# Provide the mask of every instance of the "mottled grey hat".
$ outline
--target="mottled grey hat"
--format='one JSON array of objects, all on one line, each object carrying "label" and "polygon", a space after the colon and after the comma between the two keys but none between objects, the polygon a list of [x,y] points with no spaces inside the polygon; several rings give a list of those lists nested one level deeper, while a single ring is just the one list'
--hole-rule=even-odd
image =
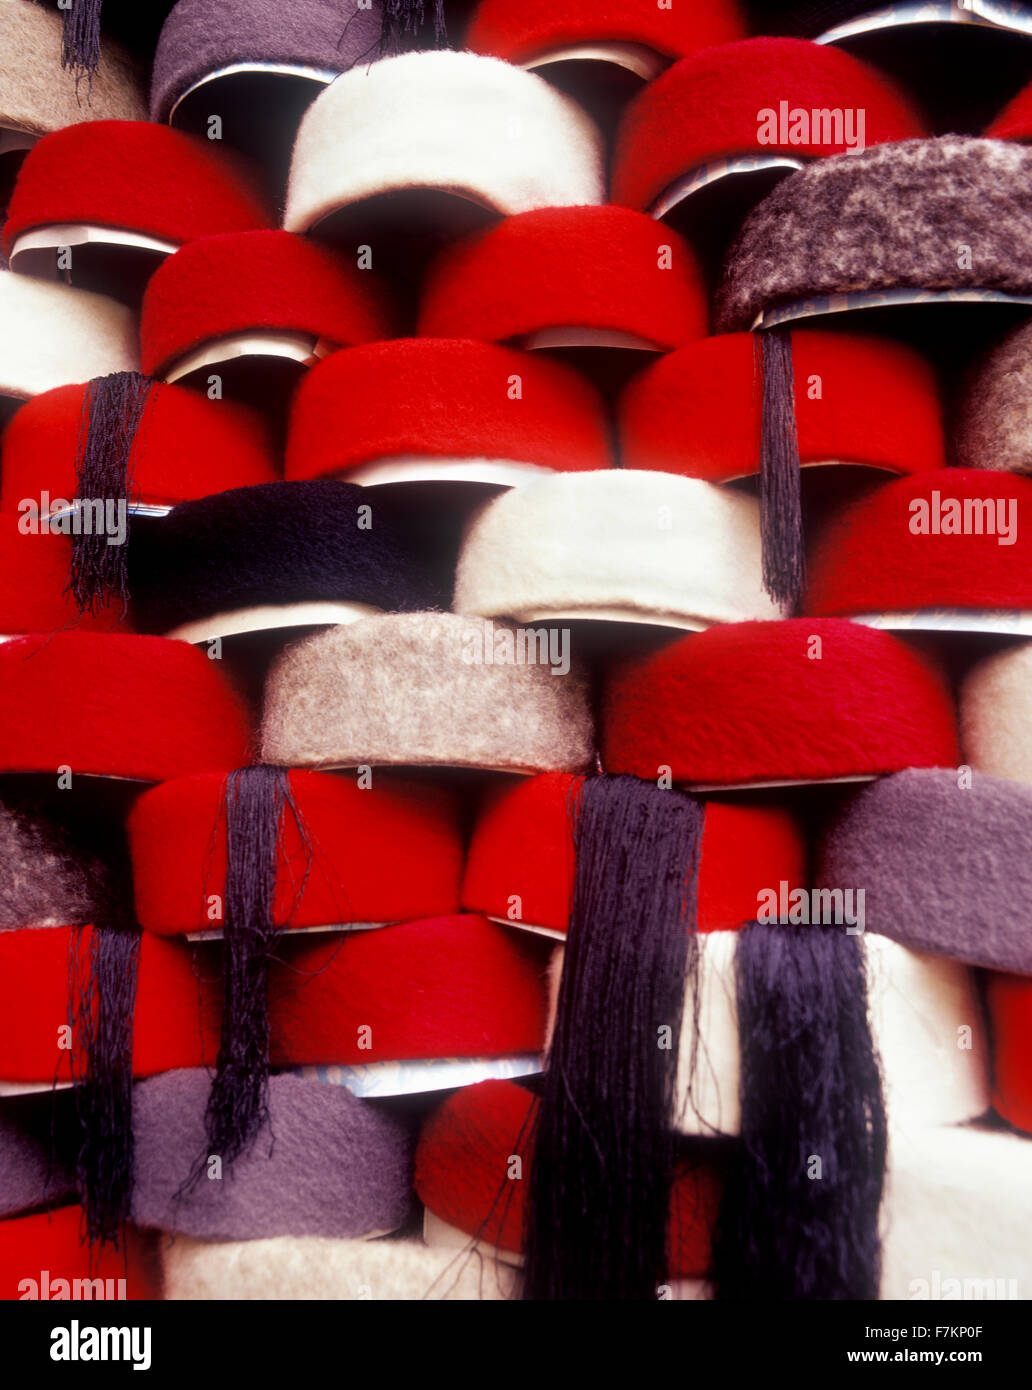
[{"label": "mottled grey hat", "polygon": [[54,926],[72,926],[90,923],[96,914],[104,870],[93,854],[76,844],[71,834],[43,810],[29,803],[22,804],[0,801],[0,930]]},{"label": "mottled grey hat", "polygon": [[1026,295],[1032,292],[1032,149],[1013,142],[953,136],[882,144],[858,154],[840,155],[817,161],[784,179],[748,218],[728,259],[717,305],[717,327],[720,332],[748,330],[761,312],[818,296],[869,291],[976,289]]},{"label": "mottled grey hat", "polygon": [[167,122],[177,101],[199,82],[225,70],[272,66],[327,82],[364,59],[370,61],[377,57],[382,23],[380,0],[362,4],[355,0],[268,0],[179,0],[163,26],[155,55],[151,89],[151,118]]},{"label": "mottled grey hat", "polygon": [[982,468],[1011,471],[1032,476],[1032,320],[1012,330],[973,370],[963,394],[955,423],[953,441],[957,465],[963,468]]}]

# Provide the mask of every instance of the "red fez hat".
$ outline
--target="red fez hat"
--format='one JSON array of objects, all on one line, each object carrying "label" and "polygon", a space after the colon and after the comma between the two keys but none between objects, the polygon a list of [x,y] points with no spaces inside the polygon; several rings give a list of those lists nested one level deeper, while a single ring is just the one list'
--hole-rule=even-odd
[{"label": "red fez hat", "polygon": [[[134,1228],[128,1228],[124,1249],[88,1250],[82,1241],[83,1212],[79,1206],[69,1206],[0,1222],[0,1300],[126,1299],[131,1300],[154,1300],[162,1296],[156,1286],[149,1244]],[[103,1294],[97,1294],[97,1280],[102,1281]]]},{"label": "red fez hat", "polygon": [[987,997],[992,1028],[994,1052],[994,1106],[1002,1117],[1017,1128],[1032,1133],[1032,978],[1015,974],[989,973],[987,977]]},{"label": "red fez hat", "polygon": [[0,638],[55,631],[74,626],[84,631],[107,632],[118,626],[123,633],[131,630],[117,601],[106,603],[96,612],[80,612],[69,591],[69,578],[73,555],[72,541],[69,537],[36,529],[22,531],[19,516],[0,512]]}]

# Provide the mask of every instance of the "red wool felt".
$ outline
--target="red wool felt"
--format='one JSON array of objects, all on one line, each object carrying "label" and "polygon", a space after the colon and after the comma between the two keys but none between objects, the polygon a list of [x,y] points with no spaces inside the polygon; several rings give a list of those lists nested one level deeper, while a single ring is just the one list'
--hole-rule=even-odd
[{"label": "red wool felt", "polygon": [[630,333],[668,350],[704,336],[708,330],[708,306],[702,272],[692,249],[676,233],[648,217],[625,208],[582,206],[538,209],[508,218],[490,230],[462,240],[443,252],[430,269],[423,294],[418,332],[432,338],[464,337],[500,342],[547,329],[573,326]]},{"label": "red wool felt", "polygon": [[370,271],[359,271],[351,262],[315,243],[285,231],[259,230],[204,238],[181,249],[162,264],[149,281],[143,303],[140,333],[142,370],[158,376],[166,365],[192,348],[229,334],[258,330],[305,332],[339,347],[393,337],[400,326],[388,287]]},{"label": "red wool felt", "polygon": [[607,40],[643,44],[670,58],[684,57],[700,49],[746,37],[748,28],[742,5],[735,0],[697,0],[661,9],[655,0],[566,0],[559,6],[552,0],[480,0],[465,39],[466,49],[520,64],[559,47]]},{"label": "red wool felt", "polygon": [[759,143],[760,112],[787,102],[788,110],[863,110],[865,146],[923,136],[929,133],[912,103],[887,77],[839,49],[793,38],[755,38],[711,48],[678,62],[643,91],[628,107],[618,132],[613,173],[613,201],[644,210],[676,179],[703,164],[726,156],[786,153],[799,157],[819,157],[846,152],[846,144],[816,140],[798,144]]},{"label": "red wool felt", "polygon": [[[804,612],[820,615],[848,615],[936,608],[967,609],[1032,609],[1032,479],[1004,472],[973,469],[949,469],[886,483],[839,511],[821,531],[808,562]],[[1013,544],[999,544],[1005,527],[1013,528]],[[977,524],[990,533],[977,534],[966,529]],[[941,530],[957,525],[959,533]]]},{"label": "red wool felt", "polygon": [[68,631],[48,636],[28,636],[0,645],[0,772],[53,772],[65,765],[76,775],[108,775],[156,782],[196,772],[229,770],[248,761],[249,727],[244,704],[206,653],[185,643],[157,637]]},{"label": "red wool felt", "polygon": [[[311,847],[310,866],[296,818],[288,808],[281,823],[274,917],[275,926],[298,928],[341,924],[397,922],[457,913],[464,847],[458,801],[439,788],[378,774],[375,785],[363,790],[350,775],[293,771],[289,777],[291,792]],[[136,802],[128,821],[138,920],[147,930],[169,935],[222,927],[220,909],[209,909],[209,896],[225,897],[227,855],[224,776],[210,775],[172,780],[146,793]]]},{"label": "red wool felt", "polygon": [[[69,979],[73,953],[83,975],[88,964],[92,928],[57,927],[0,932],[0,1005],[6,1025],[0,1035],[0,1079],[48,1084],[73,1080],[73,1057],[80,1076],[84,1065],[80,1038],[60,1033],[70,1021]],[[217,966],[205,963],[194,947],[144,934],[140,947],[133,1029],[133,1075],[148,1076],[176,1068],[213,1065],[219,1048],[221,981],[216,980]]]},{"label": "red wool felt", "polygon": [[200,237],[272,226],[274,221],[250,176],[208,142],[155,123],[124,121],[86,121],[46,134],[29,152],[21,166],[3,232],[3,248],[8,255],[17,236],[33,228],[57,224],[81,223],[140,233],[180,245]]},{"label": "red wool felt", "polygon": [[987,973],[987,996],[992,1028],[994,1051],[994,1082],[993,1105],[1002,1117],[1018,1129],[1032,1133],[1032,978],[1011,974]]},{"label": "red wool felt", "polygon": [[[435,1216],[488,1245],[519,1254],[523,1245],[524,1196],[533,1156],[531,1133],[536,1102],[529,1092],[511,1081],[488,1080],[458,1090],[425,1122],[416,1151],[415,1189],[421,1201]],[[681,1165],[672,1185],[670,1213],[670,1276],[677,1278],[702,1278],[710,1271],[712,1235],[722,1188],[721,1174],[716,1164]],[[510,1178],[513,1156],[522,1157],[521,1179]]]},{"label": "red wool felt", "polygon": [[540,1051],[544,1043],[546,1008],[543,959],[537,942],[476,916],[466,915],[423,920],[335,937],[294,937],[284,943],[268,977],[272,1065],[323,1064],[356,1065],[410,1059],[499,1056]]},{"label": "red wool felt", "polygon": [[[910,348],[879,336],[802,329],[791,334],[797,432],[801,465],[837,462],[911,474],[946,466],[942,408],[937,380],[929,362]],[[716,482],[757,474],[760,466],[762,402],[762,378],[756,368],[753,334],[743,333],[709,337],[656,360],[628,384],[618,408],[623,467],[680,473]]]},{"label": "red wool felt", "polygon": [[[576,372],[543,356],[488,344],[455,340],[405,339],[365,345],[334,354],[304,375],[294,398],[284,465],[288,479],[323,477],[378,460],[404,455],[510,460],[570,471],[606,469],[612,462],[603,403],[595,389]],[[513,377],[521,379],[522,397],[513,399]]]},{"label": "red wool felt", "polygon": [[[255,410],[227,400],[211,401],[205,396],[175,385],[161,385],[151,392],[130,458],[131,501],[168,506],[242,486],[275,481],[280,472],[269,426]],[[3,512],[16,512],[22,499],[39,499],[43,491],[69,501],[77,496],[76,472],[86,386],[70,385],[49,390],[28,401],[14,416],[3,436],[1,502]]]},{"label": "red wool felt", "polygon": [[[105,1282],[103,1294],[93,1280],[110,1281],[111,1297],[121,1296],[120,1280],[125,1280],[124,1296],[128,1300],[153,1300],[161,1297],[148,1244],[136,1228],[126,1227],[124,1247],[117,1249],[110,1245],[89,1247],[83,1240],[84,1226],[82,1208],[75,1205],[0,1222],[0,1301],[31,1299],[58,1301],[71,1300],[76,1287],[79,1299],[108,1298],[109,1286]],[[97,1317],[106,1324],[109,1316]],[[78,1304],[71,1303],[73,1313]]]},{"label": "red wool felt", "polygon": [[20,516],[0,513],[0,635],[7,636],[49,632],[72,626],[84,631],[107,632],[117,627],[122,633],[133,630],[118,601],[108,602],[96,616],[88,611],[80,615],[73,599],[66,593],[72,557],[72,543],[69,537],[38,532],[22,532],[19,527]]},{"label": "red wool felt", "polygon": [[601,734],[603,763],[608,771],[654,779],[668,765],[675,782],[718,786],[784,780],[806,781],[889,773],[911,767],[955,767],[959,756],[953,698],[943,675],[917,652],[892,635],[841,619],[806,619],[728,624],[682,638],[643,660],[625,661],[611,673],[604,696]]},{"label": "red wool felt", "polygon": [[[463,906],[468,910],[558,931],[567,931],[575,874],[573,831],[576,795],[583,778],[548,772],[498,792],[480,816],[471,841],[463,884]],[[805,881],[807,851],[799,828],[784,808],[708,802],[705,809],[697,889],[699,931],[732,930],[755,917],[759,891],[786,881],[794,886]],[[512,918],[514,895],[519,899],[519,918]]]},{"label": "red wool felt", "polygon": [[1024,142],[1032,141],[1032,83],[1020,91],[998,114],[984,132],[986,138],[1008,139]]}]

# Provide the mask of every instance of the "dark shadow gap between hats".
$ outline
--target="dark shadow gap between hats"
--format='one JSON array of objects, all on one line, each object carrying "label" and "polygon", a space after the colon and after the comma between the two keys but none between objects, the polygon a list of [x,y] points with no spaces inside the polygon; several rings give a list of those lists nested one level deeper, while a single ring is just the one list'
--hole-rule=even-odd
[{"label": "dark shadow gap between hats", "polygon": [[[163,250],[146,246],[92,240],[69,246],[59,242],[13,251],[11,267],[17,272],[103,295],[138,311],[150,278],[174,248]],[[63,251],[70,251],[71,268],[63,270],[59,263]]]},{"label": "dark shadow gap between hats", "polygon": [[[574,48],[568,56],[547,56],[524,62],[523,66],[575,101],[593,120],[602,132],[607,148],[611,150],[620,121],[627,106],[644,89],[651,77],[645,76],[616,60],[594,56],[594,50],[618,45],[591,45],[592,56],[577,56]],[[628,48],[642,48],[644,57],[652,56],[657,59],[651,65],[653,78],[668,64],[643,45],[624,45]]]},{"label": "dark shadow gap between hats", "polygon": [[286,426],[291,398],[311,364],[271,345],[268,354],[252,352],[199,365],[181,375],[176,375],[176,362],[166,363],[160,374],[162,380],[172,380],[173,384],[207,395],[215,377],[222,397],[249,406],[263,415],[277,433],[277,445],[282,446],[286,436]]}]

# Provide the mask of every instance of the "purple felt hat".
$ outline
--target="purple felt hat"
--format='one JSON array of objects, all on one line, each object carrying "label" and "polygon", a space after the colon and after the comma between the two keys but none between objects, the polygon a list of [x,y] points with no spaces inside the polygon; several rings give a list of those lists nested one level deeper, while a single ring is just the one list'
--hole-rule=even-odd
[{"label": "purple felt hat", "polygon": [[179,0],[163,26],[155,55],[150,98],[151,119],[162,122],[169,121],[178,102],[195,86],[229,70],[245,70],[257,67],[279,69],[323,85],[362,60],[370,61],[378,56],[382,20],[380,0],[361,5],[358,0],[196,0]]},{"label": "purple felt hat", "polygon": [[53,1097],[49,1093],[42,1096],[8,1096],[0,1100],[0,1219],[70,1200],[75,1192],[68,1144],[52,1128]]},{"label": "purple felt hat", "polygon": [[132,1218],[136,1225],[209,1240],[248,1240],[286,1235],[337,1238],[374,1236],[399,1229],[409,1216],[414,1137],[410,1125],[335,1085],[282,1073],[269,1079],[268,1120],[250,1149],[224,1168],[208,1156],[205,1119],[212,1079],[204,1069],[171,1071],[136,1084],[133,1096],[135,1171]]}]

